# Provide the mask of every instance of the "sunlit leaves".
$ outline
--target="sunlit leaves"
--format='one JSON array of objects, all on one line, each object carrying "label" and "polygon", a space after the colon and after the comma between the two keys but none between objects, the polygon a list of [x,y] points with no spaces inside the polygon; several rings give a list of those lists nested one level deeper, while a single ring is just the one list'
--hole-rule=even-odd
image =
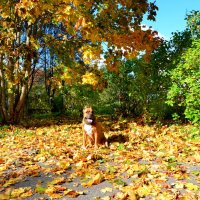
[{"label": "sunlit leaves", "polygon": [[33,195],[33,189],[32,191],[31,187],[20,187],[22,188],[14,189],[7,189],[5,193],[4,194],[0,194],[0,198],[4,200],[11,199],[16,199],[23,198],[21,199],[29,197]]},{"label": "sunlit leaves", "polygon": [[[37,121],[36,124],[41,125],[47,124],[50,126],[36,127],[32,124],[34,128],[18,128],[18,134],[6,129],[6,134],[1,139],[1,147],[0,152],[3,159],[0,160],[0,165],[1,169],[0,174],[1,180],[0,199],[23,198],[27,198],[36,194],[40,197],[47,196],[52,199],[61,198],[76,197],[80,195],[87,195],[97,185],[102,188],[99,191],[100,198],[110,199],[114,198],[119,199],[126,199],[151,198],[172,199],[178,196],[180,198],[187,196],[198,196],[199,192],[199,144],[190,137],[199,129],[190,125],[178,126],[176,125],[159,127],[157,126],[141,126],[134,122],[129,122],[126,120],[115,122],[106,119],[102,121],[105,126],[109,121],[109,127],[106,128],[105,135],[109,137],[111,142],[108,148],[101,146],[96,150],[89,146],[87,150],[82,150],[82,137],[81,125],[76,122],[70,124],[67,119],[62,125],[56,125],[57,121]],[[30,180],[37,178],[39,180],[30,187],[20,187],[16,188],[18,184],[26,180],[28,185]],[[84,187],[84,191],[78,191],[77,186]],[[111,185],[107,186],[103,185],[106,181]],[[17,126],[12,128],[16,130]],[[44,180],[48,177],[49,180]]]},{"label": "sunlit leaves", "polygon": [[98,77],[96,77],[96,75],[94,73],[90,72],[86,72],[86,74],[82,76],[82,82],[83,84],[87,84],[91,85],[95,87],[98,83]]},{"label": "sunlit leaves", "polygon": [[199,39],[195,41],[194,40],[192,48],[189,48],[183,55],[177,67],[171,71],[171,78],[173,82],[173,83],[168,93],[169,104],[179,103],[178,104],[179,106],[183,106],[184,108],[185,117],[194,122],[198,122],[200,119],[200,114],[199,107],[200,109],[199,90],[200,92],[199,85],[200,74],[199,69],[199,55],[200,45],[200,41]]},{"label": "sunlit leaves", "polygon": [[83,59],[86,65],[87,64],[92,64],[93,61],[95,64],[95,60],[99,60],[100,58],[101,49],[100,49],[97,47],[92,47],[88,45],[84,46],[81,49],[81,51],[83,55]]},{"label": "sunlit leaves", "polygon": [[192,183],[186,183],[186,185],[185,185],[187,189],[192,190],[198,191],[197,190],[200,188],[198,186]]},{"label": "sunlit leaves", "polygon": [[51,10],[53,8],[51,4],[46,3],[38,1],[33,1],[23,0],[21,1],[15,5],[15,10],[16,14],[24,19],[29,21],[30,23],[34,23],[36,19],[44,14],[47,10]]},{"label": "sunlit leaves", "polygon": [[[140,27],[143,16],[147,14],[149,19],[154,20],[157,8],[154,3],[149,3],[147,0],[130,2],[122,0],[117,0],[114,2],[105,0],[101,1],[89,1],[77,0],[73,1],[67,0],[52,0],[44,1],[32,0],[10,1],[2,0],[0,24],[1,30],[0,36],[1,40],[0,52],[2,61],[1,72],[3,77],[2,81],[6,84],[0,89],[4,92],[5,102],[1,104],[5,107],[2,114],[7,122],[14,122],[19,121],[20,117],[18,116],[23,109],[34,79],[35,71],[36,66],[45,67],[44,77],[46,86],[52,91],[65,85],[80,84],[82,75],[86,74],[81,83],[90,84],[95,90],[97,84],[101,90],[106,85],[101,82],[102,75],[97,79],[91,74],[86,73],[86,67],[91,69],[98,65],[103,65],[109,69],[116,72],[122,58],[132,58],[137,56],[140,51],[144,51],[148,55],[159,45],[160,39],[156,37],[157,33],[150,30],[144,31]],[[10,105],[9,112],[4,112],[8,108],[4,105]],[[47,72],[46,68],[51,68],[51,73]],[[113,50],[114,56],[109,50]]]},{"label": "sunlit leaves", "polygon": [[87,182],[81,184],[85,187],[89,187],[93,185],[100,184],[104,179],[103,175],[100,173],[96,174],[93,178],[92,176],[91,180],[90,180]]},{"label": "sunlit leaves", "polygon": [[61,197],[67,196],[73,198],[74,198],[80,195],[80,194],[84,194],[81,192],[77,192],[67,188],[63,186],[57,185],[51,185],[45,190],[45,194],[46,192],[50,197],[54,199],[59,198],[63,198]]}]

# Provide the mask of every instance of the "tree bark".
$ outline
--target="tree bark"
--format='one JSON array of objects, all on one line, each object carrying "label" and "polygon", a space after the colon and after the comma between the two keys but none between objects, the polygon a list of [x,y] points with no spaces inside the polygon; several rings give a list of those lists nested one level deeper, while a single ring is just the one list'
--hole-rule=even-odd
[{"label": "tree bark", "polygon": [[24,62],[24,80],[22,82],[21,94],[16,106],[15,111],[15,115],[14,120],[16,123],[19,122],[21,113],[25,105],[27,98],[28,90],[28,86],[29,80],[31,73],[31,65],[32,55],[30,43],[31,30],[32,28],[30,24],[27,24],[26,37],[26,45],[27,51]]},{"label": "tree bark", "polygon": [[5,122],[7,121],[8,115],[7,117],[6,101],[6,94],[5,79],[4,73],[3,62],[3,55],[1,55],[0,60],[0,110],[2,118],[2,121]]}]

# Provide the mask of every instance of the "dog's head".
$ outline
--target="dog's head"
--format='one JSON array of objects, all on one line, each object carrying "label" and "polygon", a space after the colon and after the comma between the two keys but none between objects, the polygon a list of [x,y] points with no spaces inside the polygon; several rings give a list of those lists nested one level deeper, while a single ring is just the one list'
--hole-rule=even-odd
[{"label": "dog's head", "polygon": [[90,125],[95,123],[95,117],[92,107],[88,106],[84,108],[83,111],[83,117],[84,123],[89,124]]}]

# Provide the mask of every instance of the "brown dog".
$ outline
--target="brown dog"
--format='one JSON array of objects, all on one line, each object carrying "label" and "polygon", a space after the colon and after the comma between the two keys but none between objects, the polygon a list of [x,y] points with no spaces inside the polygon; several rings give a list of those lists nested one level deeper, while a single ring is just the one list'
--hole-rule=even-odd
[{"label": "brown dog", "polygon": [[86,143],[88,139],[92,145],[93,144],[95,147],[96,149],[98,146],[98,144],[104,144],[107,146],[108,146],[106,138],[103,132],[103,129],[100,123],[96,121],[96,120],[92,107],[88,106],[83,109],[83,119],[82,123],[83,135],[83,146],[84,150],[86,147]]}]

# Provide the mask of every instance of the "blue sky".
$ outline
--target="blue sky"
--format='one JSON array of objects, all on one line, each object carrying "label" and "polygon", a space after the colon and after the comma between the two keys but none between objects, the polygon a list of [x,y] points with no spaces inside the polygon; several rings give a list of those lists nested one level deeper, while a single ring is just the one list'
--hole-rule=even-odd
[{"label": "blue sky", "polygon": [[166,39],[170,39],[171,35],[172,32],[181,31],[183,31],[186,27],[186,20],[184,20],[186,16],[186,13],[188,13],[193,10],[200,10],[200,0],[156,0],[156,5],[158,6],[159,10],[157,11],[156,22],[153,22],[144,20],[144,22],[143,23],[149,26],[152,26],[153,29],[157,31]]}]

